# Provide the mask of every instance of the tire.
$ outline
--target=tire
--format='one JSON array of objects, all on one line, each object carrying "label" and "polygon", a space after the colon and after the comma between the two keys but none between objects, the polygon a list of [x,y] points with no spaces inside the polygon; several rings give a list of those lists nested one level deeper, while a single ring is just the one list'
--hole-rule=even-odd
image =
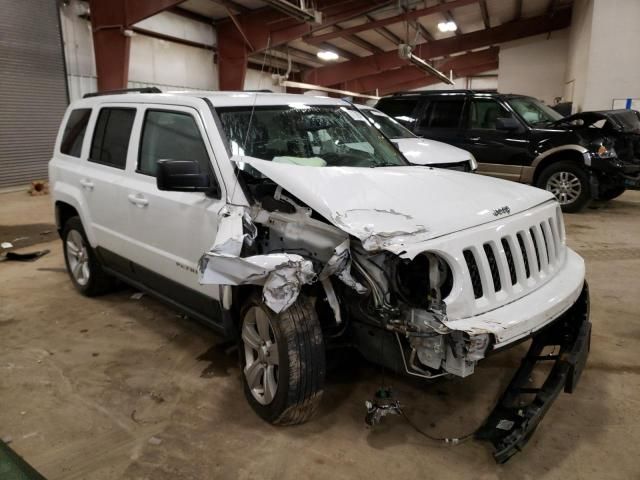
[{"label": "tire", "polygon": [[599,198],[599,200],[608,201],[612,200],[618,197],[623,194],[626,190],[627,189],[623,186],[620,186],[616,187],[612,187],[611,189],[607,190],[604,192],[600,193]]},{"label": "tire", "polygon": [[549,191],[555,195],[561,206],[563,212],[573,213],[578,212],[587,206],[591,199],[591,192],[589,176],[587,171],[579,165],[570,161],[560,161],[551,164],[542,171],[536,183],[538,187]]},{"label": "tire", "polygon": [[82,294],[89,297],[100,295],[106,293],[112,289],[115,283],[114,279],[104,272],[88,240],[81,221],[77,215],[68,219],[62,230],[63,249],[66,267],[72,282],[77,290]]},{"label": "tire", "polygon": [[319,319],[310,301],[301,295],[295,303],[285,311],[278,314],[273,313],[264,303],[258,295],[253,295],[248,301],[241,313],[240,359],[245,396],[252,409],[264,420],[275,425],[292,425],[306,422],[316,413],[322,397],[325,377],[325,354],[324,343]]}]

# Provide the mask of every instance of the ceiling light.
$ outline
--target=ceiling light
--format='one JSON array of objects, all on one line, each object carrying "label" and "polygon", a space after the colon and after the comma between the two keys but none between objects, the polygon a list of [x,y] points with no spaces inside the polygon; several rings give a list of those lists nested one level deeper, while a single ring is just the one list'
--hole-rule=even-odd
[{"label": "ceiling light", "polygon": [[338,59],[340,57],[335,52],[331,51],[322,50],[317,52],[317,57],[325,61],[334,61]]},{"label": "ceiling light", "polygon": [[449,22],[442,22],[438,23],[438,27],[439,31],[444,32],[453,32],[457,30],[457,26],[455,22],[451,21],[447,21]]}]

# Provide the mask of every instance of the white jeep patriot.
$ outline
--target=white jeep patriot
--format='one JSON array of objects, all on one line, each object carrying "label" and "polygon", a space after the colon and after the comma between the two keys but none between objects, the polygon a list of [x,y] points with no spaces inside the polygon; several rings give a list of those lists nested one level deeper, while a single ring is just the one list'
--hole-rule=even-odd
[{"label": "white jeep patriot", "polygon": [[[275,424],[297,424],[311,417],[320,402],[325,374],[325,346],[336,341],[354,345],[365,358],[397,372],[430,380],[444,375],[464,377],[472,374],[479,359],[531,338],[531,348],[504,394],[476,436],[494,443],[496,461],[505,461],[524,445],[561,389],[571,393],[584,366],[589,349],[590,327],[584,261],[566,246],[562,213],[552,194],[540,189],[451,170],[409,165],[397,149],[353,105],[337,99],[287,94],[239,92],[162,92],[154,88],[92,95],[70,104],[62,123],[49,169],[57,222],[71,279],[79,292],[90,297],[106,292],[117,278],[153,295],[238,341],[246,398],[259,417]],[[529,382],[534,368],[542,361],[553,365],[541,386]],[[389,405],[367,402],[368,412],[378,419]]]}]

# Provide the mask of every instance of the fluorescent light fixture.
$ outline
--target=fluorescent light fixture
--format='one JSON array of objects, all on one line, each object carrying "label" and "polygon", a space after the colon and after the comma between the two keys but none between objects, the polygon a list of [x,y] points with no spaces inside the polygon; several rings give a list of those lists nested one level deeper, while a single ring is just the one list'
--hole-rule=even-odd
[{"label": "fluorescent light fixture", "polygon": [[435,76],[445,83],[452,85],[454,84],[453,80],[437,69],[428,62],[412,53],[412,46],[405,44],[400,44],[398,53],[400,57],[409,61],[414,66],[427,73]]},{"label": "fluorescent light fixture", "polygon": [[336,53],[332,51],[322,50],[317,52],[317,57],[322,60],[327,61],[334,61],[338,59],[339,57]]},{"label": "fluorescent light fixture", "polygon": [[457,26],[455,22],[451,21],[447,21],[449,22],[442,22],[438,23],[438,27],[439,31],[444,32],[453,32],[457,30]]},{"label": "fluorescent light fixture", "polygon": [[322,23],[322,13],[318,10],[309,7],[307,0],[299,0],[296,2],[292,2],[285,0],[262,0],[272,7],[294,18],[301,21],[320,24]]}]

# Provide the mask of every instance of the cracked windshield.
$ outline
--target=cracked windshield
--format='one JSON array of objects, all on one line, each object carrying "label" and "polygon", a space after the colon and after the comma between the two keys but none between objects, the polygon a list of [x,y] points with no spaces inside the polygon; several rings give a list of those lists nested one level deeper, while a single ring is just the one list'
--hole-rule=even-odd
[{"label": "cracked windshield", "polygon": [[301,105],[220,108],[216,108],[233,155],[248,156],[279,163],[319,167],[332,166],[363,167],[374,167],[407,165],[404,158],[384,136],[366,120],[358,110],[341,106],[311,106]]}]

